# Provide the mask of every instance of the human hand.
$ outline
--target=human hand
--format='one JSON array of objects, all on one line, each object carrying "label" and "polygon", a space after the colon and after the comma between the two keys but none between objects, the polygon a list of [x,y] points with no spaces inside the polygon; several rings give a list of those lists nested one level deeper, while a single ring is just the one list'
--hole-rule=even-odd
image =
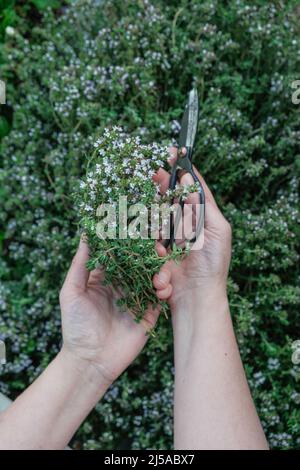
[{"label": "human hand", "polygon": [[[226,296],[226,284],[231,255],[231,229],[230,225],[219,210],[212,194],[199,172],[194,168],[195,171],[204,189],[206,201],[205,212],[204,235],[204,243],[201,248],[193,249],[178,265],[173,261],[167,261],[161,269],[159,273],[154,276],[153,282],[154,286],[157,290],[157,297],[168,301],[172,310],[179,306],[185,305],[188,298],[190,303],[192,298],[199,301],[210,296]],[[153,178],[160,185],[161,193],[164,193],[168,189],[170,174],[161,168]],[[189,174],[184,174],[179,182],[184,185],[194,184],[192,179]],[[157,251],[160,256],[165,256],[167,251],[161,242],[157,242]],[[172,165],[176,160],[177,152],[177,148],[172,148],[170,162]]]},{"label": "human hand", "polygon": [[137,324],[129,312],[121,312],[116,304],[119,295],[112,286],[103,285],[101,281],[104,279],[105,273],[99,269],[90,272],[85,268],[89,256],[87,243],[81,238],[78,250],[73,260],[60,294],[60,302],[62,314],[63,348],[73,355],[77,360],[94,366],[107,384],[112,383],[128,366],[136,357],[144,346],[148,338],[147,331],[154,327],[159,314],[159,309],[149,308],[141,322]]}]

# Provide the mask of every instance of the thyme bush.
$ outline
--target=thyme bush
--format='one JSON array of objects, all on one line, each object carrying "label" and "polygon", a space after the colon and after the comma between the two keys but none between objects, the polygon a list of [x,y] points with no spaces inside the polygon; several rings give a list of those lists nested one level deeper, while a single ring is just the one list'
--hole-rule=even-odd
[{"label": "thyme bush", "polygon": [[[23,32],[28,36],[31,26],[37,23],[40,16],[39,12],[45,10],[46,7],[57,8],[63,4],[63,2],[59,0],[32,0],[28,1],[6,0],[0,0],[0,65],[3,61],[2,52],[2,45],[8,37],[13,35],[16,33],[15,28]],[[11,126],[11,109],[5,106],[0,106],[0,139],[9,133]],[[1,73],[0,75],[0,81],[1,79]]]},{"label": "thyme bush", "polygon": [[[1,69],[8,83],[8,100],[14,111],[12,132],[1,143],[0,186],[1,203],[0,332],[8,347],[8,362],[1,377],[1,390],[15,397],[40,372],[58,350],[60,341],[60,318],[58,292],[76,245],[77,214],[70,195],[85,172],[84,163],[93,143],[107,126],[120,125],[131,135],[141,136],[146,143],[167,141],[178,132],[178,122],[190,85],[197,86],[201,99],[201,111],[195,156],[199,167],[233,228],[233,256],[228,286],[232,313],[242,356],[259,414],[271,446],[279,449],[300,448],[299,367],[291,361],[292,341],[300,338],[299,303],[299,206],[298,187],[300,164],[300,110],[291,101],[291,82],[299,77],[300,63],[299,12],[296,1],[233,0],[151,1],[107,0],[72,2],[59,17],[47,9],[42,25],[32,29],[30,40],[22,34],[11,37],[6,47],[6,65]],[[171,326],[162,316],[159,327],[163,351],[152,341],[129,370],[120,377],[75,436],[73,444],[76,448],[169,448],[172,444],[172,398],[173,378]]]}]

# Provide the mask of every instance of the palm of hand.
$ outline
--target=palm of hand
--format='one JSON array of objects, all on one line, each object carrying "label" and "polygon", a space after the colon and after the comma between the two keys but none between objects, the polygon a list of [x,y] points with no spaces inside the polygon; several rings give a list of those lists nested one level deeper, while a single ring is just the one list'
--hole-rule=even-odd
[{"label": "palm of hand", "polygon": [[219,231],[212,231],[205,228],[204,235],[204,246],[200,249],[193,250],[177,265],[173,260],[166,263],[165,268],[169,270],[171,274],[172,293],[169,299],[170,306],[173,306],[178,302],[182,295],[186,296],[191,291],[200,290],[204,291],[207,290],[212,279],[221,278],[219,280],[226,279],[229,262],[228,255],[228,246],[230,235],[223,230],[221,238]]},{"label": "palm of hand", "polygon": [[[225,290],[231,254],[231,227],[218,208],[213,196],[199,172],[194,167],[194,170],[202,184],[205,194],[206,201],[205,210],[205,222],[203,246],[197,241],[190,253],[178,264],[173,261],[169,261],[163,266],[159,275],[155,275],[153,280],[154,286],[157,290],[157,296],[161,299],[168,300],[169,304],[173,307],[178,303],[182,296],[186,297],[191,290],[195,291],[200,289],[204,296],[207,292],[211,292],[219,285]],[[161,168],[158,173],[153,177],[154,181],[160,186],[160,191],[163,195],[169,187],[170,174]],[[181,177],[180,184],[187,185],[194,183],[190,180],[190,176],[187,174]],[[159,241],[157,247],[158,256],[165,256],[167,251]],[[176,159],[177,151],[174,147],[171,151],[173,155],[170,162],[172,165]],[[193,195],[187,199],[187,202],[194,203]],[[163,271],[163,278],[160,277]]]},{"label": "palm of hand", "polygon": [[[108,382],[112,382],[135,358],[142,349],[148,339],[146,331],[154,326],[158,315],[158,310],[149,309],[141,323],[137,324],[129,312],[120,311],[117,305],[118,293],[110,286],[103,285],[103,273],[97,270],[89,274],[85,273],[89,278],[84,286],[77,283],[72,282],[72,276],[68,275],[60,295],[64,346],[80,359],[94,364],[100,371]],[[73,262],[70,272],[75,268]],[[86,269],[81,264],[80,269]],[[82,247],[78,251],[87,249]]]}]

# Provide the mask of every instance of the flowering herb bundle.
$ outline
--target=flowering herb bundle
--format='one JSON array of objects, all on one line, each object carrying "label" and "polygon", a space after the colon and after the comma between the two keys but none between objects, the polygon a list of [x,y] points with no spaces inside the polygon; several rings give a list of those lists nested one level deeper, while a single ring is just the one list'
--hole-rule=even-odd
[{"label": "flowering herb bundle", "polygon": [[[80,183],[76,198],[79,206],[81,217],[81,226],[86,234],[90,252],[90,259],[87,266],[90,271],[102,265],[106,270],[105,282],[116,286],[121,292],[119,304],[130,310],[138,321],[142,318],[149,304],[155,305],[158,301],[152,286],[152,280],[153,276],[167,259],[179,259],[183,250],[177,249],[163,258],[158,257],[155,247],[155,238],[141,236],[141,231],[135,225],[136,219],[130,215],[130,211],[134,204],[146,217],[146,226],[150,229],[151,219],[151,210],[157,203],[159,195],[159,186],[151,179],[158,169],[166,165],[169,154],[167,148],[154,143],[149,145],[143,145],[138,137],[130,137],[123,132],[121,128],[115,126],[111,129],[106,129],[102,137],[98,139],[94,145],[94,151],[88,159],[86,177]],[[125,197],[129,216],[120,239],[121,218],[120,213],[120,203]],[[110,212],[111,218],[106,217],[108,231],[99,233],[99,226],[104,227],[100,214],[105,215],[99,209],[105,208]],[[165,202],[174,195],[169,191],[161,200]],[[166,302],[160,302],[163,310],[166,314],[167,306]],[[174,194],[180,197],[180,191],[177,187]],[[186,188],[181,191],[187,192]]]}]

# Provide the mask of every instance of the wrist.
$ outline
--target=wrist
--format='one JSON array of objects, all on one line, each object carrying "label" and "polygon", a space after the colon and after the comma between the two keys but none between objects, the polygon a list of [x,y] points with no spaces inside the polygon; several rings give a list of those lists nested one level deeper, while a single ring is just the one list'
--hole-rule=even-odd
[{"label": "wrist", "polygon": [[211,291],[211,293],[204,297],[197,292],[190,293],[178,303],[172,310],[172,317],[174,344],[175,368],[179,371],[185,371],[188,365],[194,358],[198,356],[199,345],[204,344],[208,337],[213,338],[217,338],[222,332],[222,325],[227,324],[230,314],[228,300],[226,290],[222,288]]},{"label": "wrist", "polygon": [[[227,289],[225,283],[214,283],[213,285],[209,285],[204,288],[195,287],[195,288],[186,290],[173,304],[171,308],[173,318],[179,318],[183,319],[187,316],[192,317],[196,320],[201,320],[202,315],[206,315],[208,310],[217,311],[223,306],[228,304]],[[182,314],[186,311],[186,315]]]},{"label": "wrist", "polygon": [[103,395],[112,383],[112,380],[107,377],[103,372],[99,366],[92,361],[81,357],[74,352],[63,346],[56,359],[63,364],[63,367],[76,377],[83,382],[92,389],[93,388],[98,391],[99,395]]},{"label": "wrist", "polygon": [[222,285],[216,286],[206,289],[204,294],[202,289],[188,290],[175,304],[171,309],[172,311],[172,319],[174,335],[175,339],[179,335],[189,341],[202,326],[203,322],[210,321],[219,318],[220,316],[229,314],[229,307],[226,286]]}]

